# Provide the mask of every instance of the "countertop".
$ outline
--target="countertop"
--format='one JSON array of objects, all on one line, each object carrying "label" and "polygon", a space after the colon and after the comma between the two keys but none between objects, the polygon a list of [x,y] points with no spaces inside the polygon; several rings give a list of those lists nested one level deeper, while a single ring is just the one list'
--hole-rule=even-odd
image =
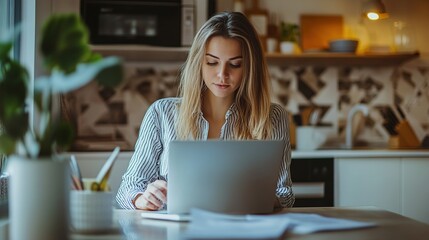
[{"label": "countertop", "polygon": [[[364,157],[373,158],[382,158],[391,157],[398,158],[402,157],[405,158],[409,157],[426,158],[429,160],[429,149],[325,149],[321,150],[292,150],[292,158],[296,159],[303,158],[366,158]],[[69,153],[74,155],[79,156],[78,159],[105,159],[109,156],[111,152],[99,151],[101,152],[73,152]],[[133,153],[132,151],[124,151],[119,154],[118,159],[128,161],[131,157]]]},{"label": "countertop", "polygon": [[340,149],[325,149],[321,150],[292,150],[292,158],[296,159],[303,158],[360,158],[371,157],[378,158],[393,157],[397,158],[402,157],[412,157],[429,158],[429,149],[346,149],[348,150]]}]

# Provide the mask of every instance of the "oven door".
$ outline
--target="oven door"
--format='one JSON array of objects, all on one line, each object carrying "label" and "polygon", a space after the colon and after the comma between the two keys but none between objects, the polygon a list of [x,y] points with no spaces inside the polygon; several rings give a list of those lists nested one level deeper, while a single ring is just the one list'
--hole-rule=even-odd
[{"label": "oven door", "polygon": [[82,1],[81,13],[83,18],[90,30],[90,42],[94,44],[143,44],[159,46],[181,46],[181,6],[180,1],[153,1],[149,2],[145,1],[88,1]]},{"label": "oven door", "polygon": [[334,172],[333,159],[327,158],[318,159],[293,159],[291,165],[291,175],[293,184],[292,189],[295,195],[295,202],[294,207],[327,207],[334,206],[334,191],[333,193]]}]

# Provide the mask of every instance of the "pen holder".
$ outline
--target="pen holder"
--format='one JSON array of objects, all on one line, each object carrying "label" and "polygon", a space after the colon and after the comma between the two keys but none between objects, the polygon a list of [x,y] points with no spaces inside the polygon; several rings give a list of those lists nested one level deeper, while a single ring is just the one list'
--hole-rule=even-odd
[{"label": "pen holder", "polygon": [[109,192],[110,190],[110,186],[107,184],[106,183],[105,189],[100,189],[100,184],[98,183],[96,178],[82,178],[83,185],[85,190],[98,191],[102,191]]},{"label": "pen holder", "polygon": [[112,202],[113,196],[112,192],[90,191],[80,191],[72,190],[70,194],[70,206],[71,230],[77,232],[87,233],[91,233],[104,232],[112,229],[113,225],[113,206]]}]

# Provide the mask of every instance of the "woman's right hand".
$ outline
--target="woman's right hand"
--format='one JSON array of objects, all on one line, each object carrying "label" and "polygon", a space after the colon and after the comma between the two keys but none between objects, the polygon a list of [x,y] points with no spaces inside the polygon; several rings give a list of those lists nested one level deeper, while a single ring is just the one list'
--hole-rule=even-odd
[{"label": "woman's right hand", "polygon": [[167,199],[167,182],[163,180],[157,180],[147,185],[146,189],[143,194],[138,195],[134,201],[134,204],[137,209],[144,210],[158,210],[163,207],[164,203],[166,203]]}]

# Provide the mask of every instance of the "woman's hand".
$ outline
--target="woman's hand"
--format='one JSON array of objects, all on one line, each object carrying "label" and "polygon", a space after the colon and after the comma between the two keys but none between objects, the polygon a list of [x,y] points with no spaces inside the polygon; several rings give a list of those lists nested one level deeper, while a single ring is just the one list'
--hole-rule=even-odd
[{"label": "woman's hand", "polygon": [[167,182],[163,180],[156,180],[148,185],[144,193],[137,196],[135,200],[134,199],[134,204],[137,209],[146,210],[159,210],[167,200]]}]

